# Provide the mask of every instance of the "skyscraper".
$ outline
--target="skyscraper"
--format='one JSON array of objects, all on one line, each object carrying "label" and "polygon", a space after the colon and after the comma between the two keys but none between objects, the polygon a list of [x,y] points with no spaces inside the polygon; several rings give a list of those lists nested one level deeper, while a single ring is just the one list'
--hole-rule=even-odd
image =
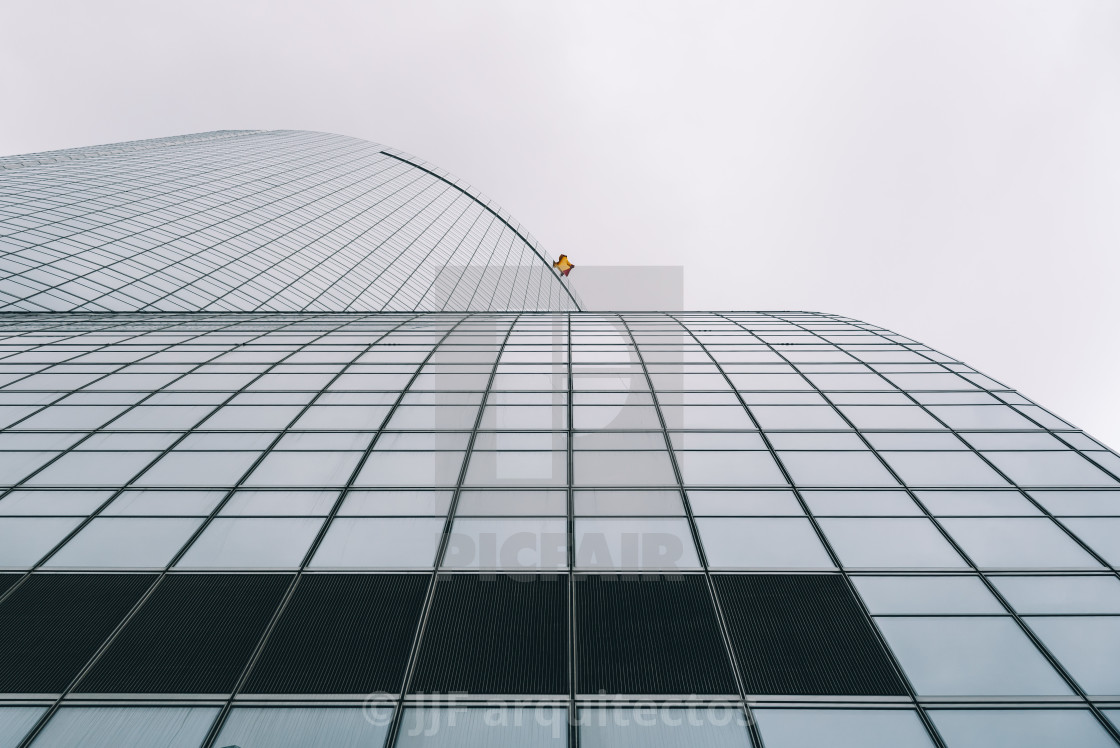
[{"label": "skyscraper", "polygon": [[232,131],[0,159],[0,490],[0,746],[689,746],[742,747],[1113,746],[1120,742],[1120,457],[1040,406],[949,356],[872,324],[814,312],[587,313],[529,234],[482,195],[432,165],[380,145],[319,133]]}]

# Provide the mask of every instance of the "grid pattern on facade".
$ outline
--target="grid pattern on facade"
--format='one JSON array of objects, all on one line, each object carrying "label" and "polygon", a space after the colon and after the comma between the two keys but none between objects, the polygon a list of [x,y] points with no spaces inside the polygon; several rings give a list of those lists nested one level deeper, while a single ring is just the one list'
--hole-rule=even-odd
[{"label": "grid pattern on facade", "polygon": [[462,311],[577,310],[579,306],[565,279],[555,272],[530,234],[490,200],[437,167],[385,146],[344,136],[300,131],[223,131],[0,159],[0,311]]},{"label": "grid pattern on facade", "polygon": [[[0,745],[277,745],[327,735],[336,745],[599,745],[863,746],[1116,745],[1120,654],[1120,457],[1024,397],[940,352],[873,325],[831,315],[793,312],[644,314],[24,314],[0,316],[0,673]],[[851,673],[851,660],[812,650],[815,629],[857,641],[868,673]],[[752,606],[793,589],[800,597],[763,629],[743,625]],[[403,615],[380,620],[347,592],[357,586],[396,602]],[[313,646],[328,667],[305,681],[284,668]],[[468,645],[498,638],[497,627],[509,632],[506,662],[490,663]],[[73,626],[101,590],[117,590],[79,638]],[[784,680],[782,658],[805,665],[805,679]],[[485,704],[499,696],[514,699],[496,720]],[[369,664],[346,671],[347,652]],[[314,616],[316,604],[332,609],[336,620]]]}]

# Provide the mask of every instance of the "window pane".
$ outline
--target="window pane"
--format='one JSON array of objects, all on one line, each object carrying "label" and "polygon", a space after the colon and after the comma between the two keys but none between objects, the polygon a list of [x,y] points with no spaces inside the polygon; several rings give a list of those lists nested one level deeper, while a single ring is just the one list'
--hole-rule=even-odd
[{"label": "window pane", "polygon": [[580,451],[573,454],[574,478],[575,484],[584,486],[607,485],[676,485],[676,480],[667,451],[641,451],[619,452]]},{"label": "window pane", "polygon": [[1103,518],[1083,519],[1071,518],[1061,520],[1063,524],[1071,530],[1107,562],[1114,567],[1120,567],[1120,518]]},{"label": "window pane", "polygon": [[339,516],[445,516],[450,506],[452,493],[448,491],[350,491],[338,512]]},{"label": "window pane", "polygon": [[754,452],[678,451],[676,455],[685,485],[767,486],[788,485],[773,458],[766,452]]},{"label": "window pane", "polygon": [[851,519],[840,518],[817,520],[842,563],[848,568],[958,568],[966,566],[965,562],[941,535],[930,521],[925,519]]},{"label": "window pane", "polygon": [[694,515],[725,516],[777,515],[805,516],[793,493],[789,491],[709,491],[692,489],[686,492]]},{"label": "window pane", "polygon": [[1069,695],[1069,689],[1011,618],[965,618],[937,617],[933,618],[877,618],[876,622],[908,675],[919,696],[1024,696]]},{"label": "window pane", "polygon": [[1079,613],[1120,614],[1120,580],[1112,576],[992,576],[991,581],[1019,614]]},{"label": "window pane", "polygon": [[1048,511],[1057,516],[1071,516],[1082,515],[1097,516],[1120,515],[1120,491],[1082,491],[1030,491],[1029,495],[1037,501]]},{"label": "window pane", "polygon": [[936,486],[1007,486],[1007,482],[974,454],[963,452],[881,452],[882,456],[907,485],[915,487]]},{"label": "window pane", "polygon": [[1083,748],[1111,748],[1116,744],[1089,711],[1064,709],[989,709],[947,710],[933,709],[928,712],[939,732],[951,748],[1048,748],[1065,745]]},{"label": "window pane", "polygon": [[401,729],[394,748],[474,748],[479,745],[497,748],[562,748],[567,745],[568,719],[564,707],[540,705],[535,707],[508,706],[492,709],[477,707],[462,708],[410,707],[404,710]]},{"label": "window pane", "polygon": [[222,508],[220,515],[228,516],[327,516],[338,497],[338,491],[247,491],[237,491]]},{"label": "window pane", "polygon": [[609,708],[579,709],[579,732],[580,746],[584,748],[669,748],[679,746],[702,746],[706,748],[750,748],[751,744],[747,729],[746,716],[739,707],[728,704],[694,705],[687,707],[663,707],[647,704]]},{"label": "window pane", "polygon": [[813,514],[817,516],[899,516],[911,515],[924,516],[920,509],[906,493],[901,491],[804,491],[802,495]]},{"label": "window pane", "polygon": [[318,518],[274,518],[230,519],[218,518],[211,522],[178,563],[177,568],[298,568],[307,550],[310,546],[323,520]]},{"label": "window pane", "polygon": [[755,709],[751,712],[758,722],[760,731],[767,748],[807,748],[814,746],[834,748],[931,748],[933,744],[917,715],[911,710],[855,709]]},{"label": "window pane", "polygon": [[135,475],[158,456],[159,452],[71,452],[63,456],[29,480],[26,485],[49,486],[123,486]]},{"label": "window pane", "polygon": [[1027,518],[961,519],[941,519],[941,524],[980,568],[1100,568],[1099,564],[1062,531],[1054,522],[1046,518]]},{"label": "window pane", "polygon": [[800,406],[794,405],[766,406],[752,405],[750,410],[764,430],[775,429],[791,430],[802,429],[823,429],[846,430],[851,427],[829,406]]},{"label": "window pane", "polygon": [[584,519],[576,519],[576,564],[583,569],[669,569],[699,568],[700,565],[687,520],[666,518]]},{"label": "window pane", "polygon": [[48,708],[39,706],[27,707],[12,707],[0,707],[0,746],[18,746],[23,738]]},{"label": "window pane", "polygon": [[839,408],[853,423],[859,429],[928,429],[945,430],[943,426],[918,406],[860,406],[848,405]]},{"label": "window pane", "polygon": [[1020,486],[1099,486],[1116,487],[1118,482],[1076,452],[985,452],[984,456],[988,459]]},{"label": "window pane", "polygon": [[917,496],[933,515],[941,516],[1039,516],[1040,512],[1017,491],[918,491]]},{"label": "window pane", "polygon": [[806,486],[895,486],[899,484],[882,465],[872,452],[780,452],[778,456],[785,466],[795,484]]},{"label": "window pane", "polygon": [[567,452],[556,451],[473,451],[464,484],[478,486],[485,485],[517,485],[534,486],[567,485]]},{"label": "window pane", "polygon": [[93,512],[112,495],[112,491],[13,491],[0,501],[0,516],[20,516],[32,515],[85,516]]},{"label": "window pane", "polygon": [[432,568],[435,554],[444,524],[444,519],[410,518],[347,518],[334,519],[309,566],[316,568]]},{"label": "window pane", "polygon": [[636,491],[582,490],[574,492],[574,509],[576,515],[628,516],[639,515],[667,515],[682,516],[685,514],[680,492],[660,490]]},{"label": "window pane", "polygon": [[115,516],[208,516],[211,512],[226,495],[226,491],[181,491],[135,490],[122,492],[102,513],[102,515]]},{"label": "window pane", "polygon": [[46,563],[45,567],[68,568],[162,568],[168,563],[202,522],[202,518],[148,518],[114,517],[110,518],[96,518],[65,545]]},{"label": "window pane", "polygon": [[167,454],[135,482],[139,486],[232,486],[236,484],[260,454],[256,452],[230,452],[226,453],[204,452],[172,452]]},{"label": "window pane", "polygon": [[1038,617],[1032,616],[1024,619],[1039,637],[1044,645],[1059,661],[1090,696],[1115,696],[1120,694],[1120,669],[1116,665],[1120,660],[1120,617],[1107,616]]},{"label": "window pane", "polygon": [[356,486],[451,486],[456,485],[464,456],[463,452],[373,452],[362,468],[355,482]]},{"label": "window pane", "polygon": [[1005,614],[1005,610],[979,579],[973,576],[952,576],[936,577],[914,576],[853,576],[852,580],[872,615],[928,615]]},{"label": "window pane", "polygon": [[554,516],[567,514],[567,492],[560,491],[508,490],[504,491],[464,490],[460,495],[457,507],[457,516],[498,516],[507,515]]},{"label": "window pane", "polygon": [[560,518],[525,518],[511,519],[482,519],[460,518],[455,520],[443,564],[443,568],[473,568],[518,570],[557,569],[567,568],[567,544],[566,521]]},{"label": "window pane", "polygon": [[38,748],[66,748],[79,745],[83,748],[119,748],[123,746],[144,746],[148,748],[197,748],[202,742],[219,711],[216,707],[70,707],[63,706],[51,719],[33,743]]},{"label": "window pane", "polygon": [[381,746],[387,734],[392,715],[392,707],[355,708],[342,707],[288,708],[284,707],[237,707],[231,711],[216,741],[216,746],[268,746],[272,748],[301,748],[314,745],[330,746],[334,748],[369,748]]},{"label": "window pane", "polygon": [[808,520],[792,518],[698,518],[696,522],[710,567],[723,569],[746,568],[835,568]]},{"label": "window pane", "polygon": [[275,452],[268,454],[244,482],[248,486],[345,486],[362,456],[360,452]]}]

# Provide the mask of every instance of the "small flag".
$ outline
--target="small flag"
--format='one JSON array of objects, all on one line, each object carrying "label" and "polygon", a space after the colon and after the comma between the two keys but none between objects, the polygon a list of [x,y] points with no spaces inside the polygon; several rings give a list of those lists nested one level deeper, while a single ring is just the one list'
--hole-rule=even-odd
[{"label": "small flag", "polygon": [[567,255],[561,254],[556,262],[552,263],[554,268],[558,269],[563,276],[568,276],[574,265],[568,261]]}]

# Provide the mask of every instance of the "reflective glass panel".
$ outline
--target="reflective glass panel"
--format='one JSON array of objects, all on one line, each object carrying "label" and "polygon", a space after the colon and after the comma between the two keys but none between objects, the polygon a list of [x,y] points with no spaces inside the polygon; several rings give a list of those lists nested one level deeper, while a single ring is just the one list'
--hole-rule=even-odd
[{"label": "reflective glass panel", "polygon": [[313,745],[331,746],[331,748],[369,748],[381,746],[387,734],[392,716],[391,707],[316,707],[302,708],[280,707],[235,707],[229,714],[216,741],[215,746],[267,746],[271,748],[302,748]]},{"label": "reflective glass panel", "polygon": [[509,519],[486,519],[458,518],[454,522],[443,562],[444,568],[474,568],[515,570],[558,569],[567,567],[567,545],[566,520],[559,518],[540,518],[521,517]]},{"label": "reflective glass panel", "polygon": [[1005,614],[1005,610],[978,577],[972,576],[853,576],[852,581],[872,615],[934,615]]},{"label": "reflective glass panel", "polygon": [[178,568],[298,568],[306,552],[314,539],[323,520],[319,518],[242,518],[234,519],[218,518],[213,520],[192,544],[178,564]]},{"label": "reflective glass panel", "polygon": [[71,568],[162,568],[169,562],[202,522],[202,518],[172,518],[100,517],[94,519],[46,562],[45,567]]},{"label": "reflective glass panel", "polygon": [[989,519],[967,518],[940,519],[942,525],[980,568],[1100,568],[1099,564],[1062,531],[1054,522],[1046,518],[995,518]]},{"label": "reflective glass panel", "polygon": [[956,568],[965,567],[966,563],[928,519],[844,518],[821,518],[818,522],[842,563],[848,568]]},{"label": "reflective glass panel", "polygon": [[563,707],[541,705],[537,706],[507,706],[495,708],[433,707],[407,707],[402,716],[402,725],[394,748],[472,748],[479,746],[498,748],[562,748],[567,745],[567,712]]},{"label": "reflective glass panel", "polygon": [[70,748],[75,745],[84,748],[119,748],[123,746],[144,746],[148,748],[197,748],[202,742],[219,711],[218,707],[90,707],[62,706],[31,744],[37,748]]},{"label": "reflective glass panel", "polygon": [[1011,618],[998,617],[949,618],[901,618],[877,618],[876,621],[920,696],[1031,696],[1068,695],[1070,690]]},{"label": "reflective glass panel", "polygon": [[346,517],[333,520],[309,566],[315,568],[431,568],[444,524],[444,519],[410,518],[361,518]]},{"label": "reflective glass panel", "polygon": [[580,745],[586,748],[685,748],[689,746],[703,746],[707,748],[750,748],[751,744],[747,728],[746,716],[739,707],[728,704],[695,705],[688,707],[660,707],[645,703],[604,709],[580,709],[579,714],[579,729]]},{"label": "reflective glass panel", "polygon": [[1120,668],[1116,667],[1120,659],[1120,616],[1031,616],[1024,619],[1046,647],[1059,661],[1089,695],[1095,697],[1114,697],[1120,694]]},{"label": "reflective glass panel", "polygon": [[760,732],[767,748],[808,748],[815,746],[834,748],[931,748],[933,744],[917,715],[912,710],[858,709],[756,709],[751,711],[758,721]]},{"label": "reflective glass panel", "polygon": [[835,568],[808,520],[795,518],[763,518],[698,518],[696,522],[709,564],[713,568],[729,569],[740,568]]},{"label": "reflective glass panel", "polygon": [[930,709],[929,714],[938,730],[950,748],[1050,748],[1054,746],[1077,746],[1081,748],[1110,748],[1116,744],[1088,710],[1052,709],[988,709],[954,710]]},{"label": "reflective glass panel", "polygon": [[1062,576],[991,576],[991,581],[1017,612],[1024,615],[1032,614],[1075,613],[1120,614],[1120,580],[1113,576]]}]

